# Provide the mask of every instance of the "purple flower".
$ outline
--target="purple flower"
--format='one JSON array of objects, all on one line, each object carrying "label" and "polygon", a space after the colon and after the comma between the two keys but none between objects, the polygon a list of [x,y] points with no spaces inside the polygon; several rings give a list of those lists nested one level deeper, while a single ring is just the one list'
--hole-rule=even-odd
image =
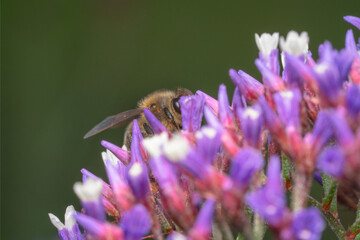
[{"label": "purple flower", "polygon": [[124,163],[127,164],[130,162],[130,153],[127,151],[111,143],[104,140],[102,140],[101,143],[101,145],[110,151],[120,160]]},{"label": "purple flower", "polygon": [[259,189],[247,194],[245,200],[252,210],[256,212],[266,220],[270,225],[275,227],[279,227],[284,219],[287,211],[286,204],[286,198],[282,183],[281,171],[280,166],[280,159],[275,155],[271,157],[267,172],[267,181],[266,185]]},{"label": "purple flower", "polygon": [[333,132],[331,127],[329,127],[329,122],[331,121],[329,115],[327,111],[322,110],[318,113],[313,130],[313,131],[309,136],[311,140],[310,140],[309,144],[312,148],[315,155],[317,155],[319,152],[325,145],[330,139],[333,135]]},{"label": "purple flower", "polygon": [[279,76],[273,72],[267,67],[264,64],[260,59],[256,59],[255,61],[255,65],[256,65],[258,69],[261,73],[263,77],[264,86],[270,90],[270,92],[277,92],[283,90],[285,87],[283,79]]},{"label": "purple flower", "polygon": [[284,71],[286,72],[286,79],[288,87],[292,88],[296,88],[303,89],[304,83],[314,84],[315,82],[315,77],[313,72],[311,68],[301,60],[297,57],[290,54],[286,52],[284,52],[284,57],[286,62],[286,66]]},{"label": "purple flower", "polygon": [[150,216],[148,212],[144,206],[140,204],[136,204],[131,210],[125,212],[121,220],[121,221],[120,225],[123,230],[125,238],[123,239],[128,240],[136,240],[140,239],[150,231],[151,225],[151,220]]},{"label": "purple flower", "polygon": [[106,219],[105,212],[102,203],[101,198],[101,194],[103,185],[101,181],[96,179],[91,178],[87,178],[83,183],[79,182],[75,183],[73,187],[74,191],[81,201],[82,206],[85,210],[86,214],[100,221],[105,221]]},{"label": "purple flower", "polygon": [[359,29],[360,29],[360,18],[353,16],[345,16],[344,19],[346,21],[353,25]]},{"label": "purple flower", "polygon": [[322,233],[326,226],[324,221],[322,218],[321,214],[318,209],[317,209],[313,207],[306,209],[296,212],[292,223],[292,230],[296,240],[316,240],[321,239],[321,237]]},{"label": "purple flower", "polygon": [[219,120],[216,116],[208,106],[205,106],[204,109],[204,115],[207,122],[210,126],[216,129],[221,132],[224,128],[219,121]]},{"label": "purple flower", "polygon": [[235,111],[241,109],[246,108],[246,105],[247,106],[245,97],[241,94],[238,88],[239,87],[235,87],[235,88],[232,101],[232,105],[233,111]]},{"label": "purple flower", "polygon": [[157,182],[163,190],[164,189],[171,189],[172,186],[178,184],[178,180],[177,178],[178,174],[176,170],[173,165],[166,160],[164,156],[160,156],[152,158],[149,161],[150,167],[154,175]]},{"label": "purple flower", "polygon": [[149,187],[148,170],[145,164],[138,162],[136,162],[128,166],[128,171],[126,176],[128,181],[128,183],[134,195],[138,201],[145,201],[149,192]]},{"label": "purple flower", "polygon": [[357,117],[358,118],[360,111],[360,86],[355,84],[351,84],[346,91],[346,105],[347,111],[352,119],[356,121]]},{"label": "purple flower", "polygon": [[58,230],[59,237],[63,240],[81,240],[85,239],[83,235],[81,233],[79,229],[79,227],[74,218],[73,215],[75,211],[74,207],[71,205],[66,208],[65,217],[65,224],[62,223],[56,216],[51,213],[49,213],[49,218],[52,223]]},{"label": "purple flower", "polygon": [[199,159],[204,162],[212,165],[217,156],[221,143],[221,134],[213,128],[209,127],[210,126],[205,126],[200,129],[195,135],[196,139],[196,150],[195,150],[197,154]]},{"label": "purple flower", "polygon": [[277,111],[279,116],[282,121],[283,125],[293,128],[300,132],[300,108],[301,94],[299,90],[298,89],[294,89],[294,90],[283,91],[277,93],[273,95],[275,102]]},{"label": "purple flower", "polygon": [[281,122],[279,118],[271,108],[266,100],[264,96],[263,96],[259,98],[259,103],[261,107],[263,113],[264,121],[265,119],[265,124],[270,131],[274,133],[277,133],[282,130],[282,126]]},{"label": "purple flower", "polygon": [[182,120],[183,130],[190,132],[194,132],[198,130],[200,128],[203,115],[204,102],[204,98],[202,96],[198,95],[192,95],[190,96],[185,96],[181,97],[179,102],[181,107],[182,116]]},{"label": "purple flower", "polygon": [[346,80],[351,68],[352,63],[354,59],[355,54],[351,50],[345,49],[339,52],[332,49],[331,43],[327,42],[319,46],[319,53],[320,59],[317,65],[314,69],[315,70],[315,74],[319,89],[319,92],[323,98],[324,101],[333,105],[337,105],[338,103],[340,91],[342,88],[343,82]]},{"label": "purple flower", "polygon": [[194,225],[189,234],[191,240],[192,239],[208,239],[211,235],[213,218],[215,207],[215,200],[213,199],[207,199],[205,203],[203,205],[197,217]]},{"label": "purple flower", "polygon": [[133,121],[132,135],[131,148],[130,156],[131,154],[131,163],[140,162],[144,163],[144,159],[142,153],[142,143],[143,137],[137,121],[135,118]]},{"label": "purple flower", "polygon": [[233,113],[230,108],[227,94],[226,87],[225,85],[221,84],[219,88],[218,98],[219,104],[219,119],[223,126],[228,127],[232,126],[234,122],[234,118]]},{"label": "purple flower", "polygon": [[264,122],[263,116],[262,115],[262,111],[259,105],[254,105],[251,107],[249,107],[236,112],[238,117],[245,140],[248,145],[253,147],[255,148],[259,147],[260,143],[260,139]]},{"label": "purple flower", "polygon": [[150,125],[152,129],[155,134],[160,134],[162,132],[167,132],[167,130],[159,120],[153,115],[151,111],[146,108],[145,107],[144,112],[145,116]]},{"label": "purple flower", "polygon": [[341,177],[343,174],[345,161],[344,156],[340,148],[336,146],[332,147],[330,147],[325,149],[319,156],[317,159],[317,168],[326,173],[332,176],[337,177]]},{"label": "purple flower", "polygon": [[219,104],[218,101],[205,93],[199,90],[195,92],[197,93],[195,94],[202,96],[205,100],[206,105],[208,106],[215,115],[218,115],[219,108]]},{"label": "purple flower", "polygon": [[74,216],[74,217],[79,224],[89,233],[94,237],[97,239],[101,240],[114,239],[123,239],[124,234],[123,233],[122,229],[115,225],[106,222],[102,222],[95,219],[86,215],[78,213],[77,212]]},{"label": "purple flower", "polygon": [[357,49],[355,39],[352,31],[351,29],[347,31],[345,39],[345,47],[347,50],[352,52],[355,53],[357,52]]},{"label": "purple flower", "polygon": [[229,71],[229,75],[234,84],[236,85],[240,92],[245,98],[247,100],[251,102],[251,101],[255,101],[258,97],[264,94],[264,86],[258,81],[246,73],[240,70],[237,73],[234,69],[230,69]]},{"label": "purple flower", "polygon": [[234,156],[231,162],[231,166],[229,174],[232,179],[237,186],[241,189],[247,188],[255,173],[263,168],[264,162],[263,157],[259,151],[251,148],[245,148],[240,150],[238,154]]},{"label": "purple flower", "polygon": [[331,124],[333,128],[335,135],[336,138],[340,145],[341,146],[345,148],[352,145],[355,141],[355,137],[351,129],[347,123],[345,118],[344,117],[344,116],[337,112],[333,111],[330,114]]}]

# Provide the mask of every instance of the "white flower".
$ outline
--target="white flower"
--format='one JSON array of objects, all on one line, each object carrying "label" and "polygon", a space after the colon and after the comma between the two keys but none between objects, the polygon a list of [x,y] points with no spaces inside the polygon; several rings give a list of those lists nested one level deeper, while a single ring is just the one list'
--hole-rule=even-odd
[{"label": "white flower", "polygon": [[259,34],[255,34],[255,38],[256,44],[259,50],[262,54],[267,56],[270,55],[271,51],[277,48],[279,39],[279,34],[280,33],[276,32],[271,35],[268,33],[263,33],[259,38]]},{"label": "white flower", "polygon": [[308,52],[308,48],[309,38],[307,32],[303,32],[299,35],[296,31],[291,31],[287,34],[286,41],[282,35],[280,38],[280,46],[281,50],[295,56],[306,55]]},{"label": "white flower", "polygon": [[169,133],[163,132],[162,133],[158,135],[154,135],[153,137],[144,139],[143,142],[142,142],[145,149],[149,154],[152,157],[157,157],[161,155],[162,153],[162,149],[163,145],[169,141],[168,134]]},{"label": "white flower", "polygon": [[243,112],[243,116],[244,118],[248,118],[248,117],[253,120],[255,120],[259,118],[261,112],[260,111],[260,110],[249,107]]},{"label": "white flower", "polygon": [[182,135],[178,134],[175,134],[168,142],[168,143],[163,146],[163,151],[166,157],[171,161],[176,162],[185,158],[188,153],[190,149],[190,147],[189,143]]},{"label": "white flower", "polygon": [[199,139],[203,138],[205,136],[208,138],[212,139],[216,136],[216,132],[217,133],[215,129],[211,127],[205,126],[206,127],[202,127],[200,131],[198,131],[195,133],[195,137]]},{"label": "white flower", "polygon": [[129,171],[129,173],[132,177],[136,177],[140,175],[143,171],[143,169],[140,163],[136,162],[137,163],[134,163],[131,167]]},{"label": "white flower", "polygon": [[112,165],[116,167],[116,165],[117,167],[120,161],[112,152],[107,149],[106,152],[102,152],[102,158],[105,165],[106,166],[108,162],[107,160],[109,160],[109,161]]},{"label": "white flower", "polygon": [[91,178],[87,178],[89,179],[86,179],[85,183],[80,182],[76,182],[73,187],[75,193],[79,198],[80,200],[84,202],[91,201],[96,201],[98,200],[102,190],[102,182],[99,180]]},{"label": "white flower", "polygon": [[60,221],[58,217],[51,213],[48,214],[51,222],[59,231],[65,228],[69,230],[71,230],[74,225],[75,225],[76,221],[73,216],[73,215],[75,212],[75,210],[73,206],[71,205],[66,208],[65,217],[65,224],[64,224]]}]

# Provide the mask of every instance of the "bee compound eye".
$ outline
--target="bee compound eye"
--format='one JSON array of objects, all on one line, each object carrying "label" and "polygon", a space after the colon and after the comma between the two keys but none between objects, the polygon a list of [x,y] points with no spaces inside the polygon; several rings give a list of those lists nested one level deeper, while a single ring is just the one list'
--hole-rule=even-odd
[{"label": "bee compound eye", "polygon": [[172,104],[174,109],[177,113],[181,113],[180,105],[179,102],[179,98],[176,98],[172,100]]}]

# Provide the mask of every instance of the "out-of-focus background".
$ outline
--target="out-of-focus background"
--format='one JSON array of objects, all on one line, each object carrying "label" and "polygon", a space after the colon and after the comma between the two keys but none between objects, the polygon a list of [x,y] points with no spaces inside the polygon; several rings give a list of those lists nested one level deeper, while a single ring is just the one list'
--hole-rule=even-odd
[{"label": "out-of-focus background", "polygon": [[[260,75],[254,65],[258,53],[253,34],[278,31],[285,36],[289,30],[308,31],[310,38],[310,49],[317,59],[317,45],[329,39],[335,48],[343,48],[346,29],[352,28],[357,39],[360,32],[341,19],[346,15],[360,15],[360,0],[344,1],[335,0],[323,1],[173,1],[85,0],[23,1],[3,0],[1,8],[1,205],[1,239],[57,239],[57,230],[49,223],[48,212],[52,212],[62,220],[66,206],[72,204],[79,210],[79,203],[72,189],[74,182],[81,180],[80,168],[85,168],[104,178],[105,174],[100,154],[103,149],[99,143],[102,138],[121,146],[124,128],[114,129],[84,140],[83,135],[97,123],[107,116],[135,107],[138,100],[154,90],[162,88],[173,89],[180,86],[195,90],[200,89],[216,97],[219,84],[226,83],[230,97],[234,88],[228,76],[229,68],[241,69],[259,79]],[[330,233],[326,239],[333,239],[334,235]]]}]

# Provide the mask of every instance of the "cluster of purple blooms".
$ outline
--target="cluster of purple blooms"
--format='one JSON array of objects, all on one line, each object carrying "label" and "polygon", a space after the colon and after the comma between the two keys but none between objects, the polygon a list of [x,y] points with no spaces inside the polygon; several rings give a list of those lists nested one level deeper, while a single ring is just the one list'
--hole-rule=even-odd
[{"label": "cluster of purple blooms", "polygon": [[[306,31],[300,34],[290,31],[285,40],[279,33],[255,35],[256,43],[260,51],[255,63],[262,75],[261,82],[242,71],[230,70],[229,75],[236,87],[230,105],[225,85],[220,86],[217,100],[200,91],[191,96],[185,96],[180,99],[183,127],[182,132],[170,133],[148,109],[144,109],[144,113],[155,134],[152,138],[143,139],[137,121],[133,121],[131,151],[102,140],[102,144],[107,150],[102,155],[104,161],[109,183],[83,169],[83,182],[74,184],[74,190],[81,202],[82,212],[76,212],[72,206],[67,207],[64,225],[54,214],[49,214],[52,223],[58,228],[61,239],[121,239],[132,240],[144,238],[165,239],[262,239],[268,228],[276,239],[320,239],[327,222],[339,239],[354,239],[360,231],[360,213],[351,228],[345,229],[338,219],[336,204],[341,201],[351,208],[358,208],[359,197],[353,205],[350,198],[341,195],[346,186],[356,194],[360,193],[360,38],[357,44],[352,31],[348,29],[345,40],[345,48],[339,51],[333,49],[329,41],[319,46],[319,58],[316,62],[308,49],[308,37]],[[324,187],[323,199],[319,202],[309,195],[314,176]],[[360,18],[348,16],[344,19],[360,29]],[[290,196],[290,207],[287,203],[287,190]],[[201,127],[204,114],[207,124]],[[279,59],[283,62],[281,72]],[[278,44],[282,52],[279,57]],[[84,229],[82,234],[79,225]]]}]

